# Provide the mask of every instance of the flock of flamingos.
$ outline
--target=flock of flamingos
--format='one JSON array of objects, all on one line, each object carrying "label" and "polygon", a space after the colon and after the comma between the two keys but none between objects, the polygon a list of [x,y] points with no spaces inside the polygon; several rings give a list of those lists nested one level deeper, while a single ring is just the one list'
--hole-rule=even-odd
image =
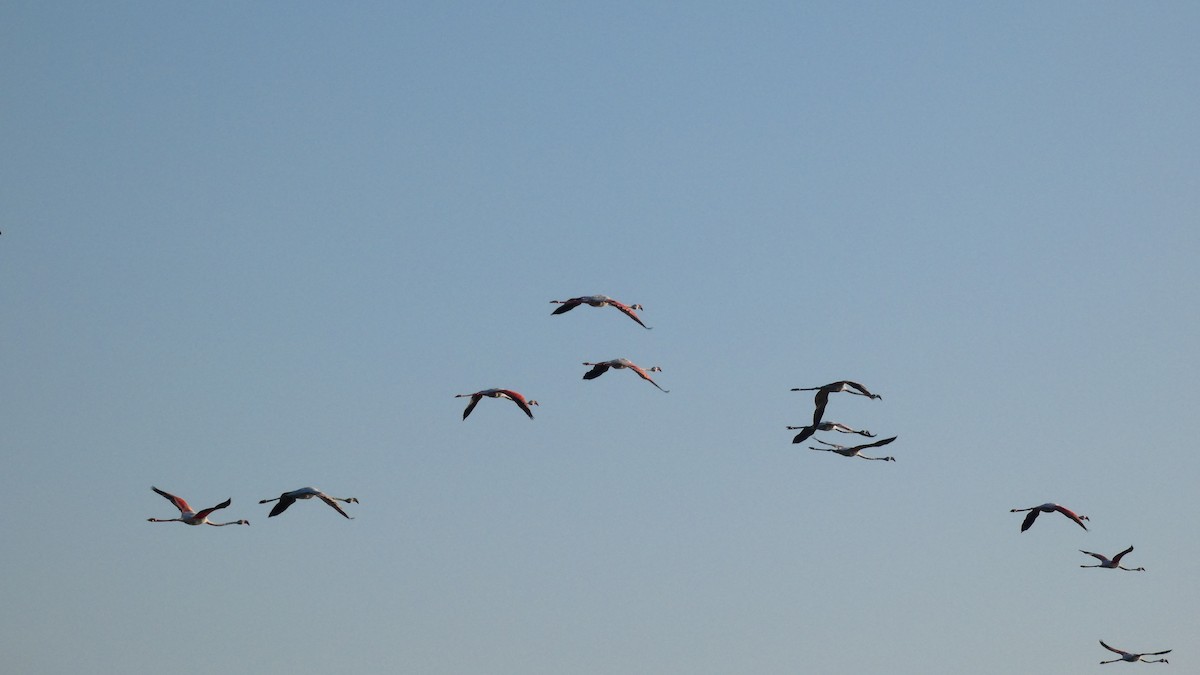
[{"label": "flock of flamingos", "polygon": [[[818,431],[834,431],[872,438],[876,435],[838,422],[824,420],[824,414],[831,394],[843,392],[875,399],[883,398],[856,382],[844,380],[817,387],[793,388],[792,391],[815,391],[812,424],[786,428],[799,431],[792,442],[798,444],[810,438]],[[180,522],[190,525],[250,525],[248,519],[219,523],[208,520],[212,513],[231,505],[231,498],[213,507],[195,511],[184,499],[152,486],[152,490],[170,501],[180,512],[180,517],[167,519],[149,518],[149,522]],[[282,513],[298,500],[319,498],[347,519],[353,519],[336,502],[358,503],[358,499],[333,497],[313,487],[305,487],[283,493],[277,498],[260,500],[260,504],[277,502],[267,516],[271,518]],[[551,313],[558,316],[583,304],[595,307],[612,306],[644,328],[649,329],[635,312],[644,308],[638,304],[627,305],[603,295],[594,295],[551,301],[560,306]],[[510,400],[532,420],[531,406],[537,406],[538,402],[510,389],[490,388],[467,394],[457,394],[455,398],[470,398],[461,416],[465,420],[484,397]],[[593,380],[611,369],[628,369],[663,392],[667,392],[652,379],[649,373],[662,371],[658,366],[643,368],[625,358],[619,358],[600,362],[583,362],[592,368],[583,375],[583,379]],[[1037,506],[1010,510],[1010,512],[1028,512],[1021,525],[1021,532],[1028,530],[1042,513],[1061,513],[1085,530],[1087,517],[1056,503],[1046,503]],[[850,447],[812,438],[827,447],[808,446],[812,450],[833,452],[843,456],[879,461],[895,461],[894,457],[870,457],[860,454],[864,450],[890,444],[898,438],[893,437]],[[1103,664],[1119,662],[1169,663],[1166,658],[1148,659],[1144,657],[1165,655],[1173,650],[1137,653],[1117,649],[1100,640],[1100,645],[1120,657],[1099,662]],[[1079,566],[1086,568],[1118,569],[1128,571],[1145,571],[1144,567],[1130,568],[1121,565],[1122,558],[1134,550],[1131,545],[1111,558],[1099,553],[1079,551],[1096,559],[1099,564]]]}]

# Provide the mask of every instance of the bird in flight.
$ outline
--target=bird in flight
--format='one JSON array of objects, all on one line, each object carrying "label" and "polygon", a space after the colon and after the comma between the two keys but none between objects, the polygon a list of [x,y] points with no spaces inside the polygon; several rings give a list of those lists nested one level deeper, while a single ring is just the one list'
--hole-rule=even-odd
[{"label": "bird in flight", "polygon": [[515,391],[507,389],[491,388],[469,394],[459,394],[454,397],[470,397],[470,401],[463,413],[464,420],[469,416],[477,404],[483,397],[496,398],[504,398],[513,401],[530,419],[534,419],[530,407],[539,405],[537,401],[532,399],[527,400],[523,395]]},{"label": "bird in flight", "polygon": [[1023,532],[1029,529],[1037,518],[1041,512],[1050,513],[1057,511],[1072,520],[1081,527],[1087,531],[1087,528],[1083,521],[1088,520],[1088,516],[1078,515],[1069,509],[1060,505],[1053,503],[1047,503],[1039,506],[1021,509],[1010,509],[1010,512],[1029,512],[1022,523],[1021,530]]},{"label": "bird in flight", "polygon": [[1120,658],[1099,662],[1102,664],[1112,663],[1120,661],[1131,662],[1160,663],[1169,663],[1167,659],[1144,659],[1145,656],[1155,656],[1167,654],[1174,650],[1168,650],[1150,653],[1132,653],[1113,648],[1100,640],[1100,644],[1106,649],[1110,651],[1121,655]]},{"label": "bird in flight", "polygon": [[603,295],[577,297],[562,301],[554,300],[550,303],[563,305],[553,310],[552,315],[562,314],[569,311],[582,304],[586,304],[595,307],[612,306],[625,314],[644,328],[649,329],[637,315],[635,311],[645,309],[639,304],[627,305]]},{"label": "bird in flight", "polygon": [[894,457],[889,456],[885,457],[869,457],[859,454],[862,450],[874,447],[880,447],[889,444],[899,437],[890,437],[872,443],[849,447],[826,442],[820,439],[813,439],[818,442],[830,447],[820,447],[808,446],[813,450],[834,452],[846,457],[859,457],[867,460],[886,461],[895,461]]},{"label": "bird in flight", "polygon": [[649,382],[662,391],[668,393],[670,391],[664,389],[655,382],[648,374],[648,372],[662,372],[662,368],[655,366],[645,369],[624,358],[620,358],[596,363],[584,362],[583,365],[593,367],[588,372],[583,375],[583,379],[588,380],[594,379],[607,372],[610,368],[615,369],[629,369],[634,372],[643,379]]},{"label": "bird in flight", "polygon": [[180,517],[171,519],[148,518],[148,522],[182,522],[186,524],[195,526],[202,525],[222,526],[231,525],[249,525],[249,520],[240,520],[222,523],[216,523],[208,520],[208,516],[215,511],[230,506],[231,498],[215,506],[197,512],[193,510],[185,500],[152,486],[152,490],[170,501],[180,512]]},{"label": "bird in flight", "polygon": [[1101,554],[1080,550],[1080,552],[1093,557],[1099,561],[1099,564],[1093,565],[1079,565],[1083,568],[1095,568],[1118,569],[1129,571],[1145,571],[1144,567],[1134,568],[1127,568],[1120,565],[1121,559],[1127,554],[1133,551],[1135,547],[1131,546],[1116,555],[1111,559]]},{"label": "bird in flight", "polygon": [[813,435],[817,431],[837,431],[842,433],[855,434],[870,438],[872,438],[876,435],[866,430],[856,430],[840,422],[822,421],[814,425],[800,426],[788,426],[787,429],[792,430],[802,430],[793,440],[793,444],[802,442]]},{"label": "bird in flight", "polygon": [[353,519],[335,502],[340,501],[347,503],[358,503],[358,499],[353,497],[349,498],[332,497],[313,487],[306,487],[283,493],[278,498],[260,500],[259,504],[263,504],[278,501],[267,517],[273,517],[283,512],[299,499],[310,499],[315,497],[319,498],[347,519]]},{"label": "bird in flight", "polygon": [[792,388],[791,391],[817,391],[819,397],[822,393],[827,398],[829,393],[845,392],[857,395],[861,395],[873,399],[881,399],[882,397],[869,391],[866,387],[856,382],[847,380],[843,380],[824,385],[819,387],[803,388]]}]

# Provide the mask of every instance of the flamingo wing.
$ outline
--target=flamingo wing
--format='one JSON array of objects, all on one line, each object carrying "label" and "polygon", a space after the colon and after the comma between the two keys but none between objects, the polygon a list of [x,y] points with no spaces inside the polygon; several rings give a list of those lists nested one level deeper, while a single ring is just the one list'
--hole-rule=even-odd
[{"label": "flamingo wing", "polygon": [[501,390],[501,393],[511,400],[531,419],[533,419],[533,414],[523,395],[517,392],[510,390]]},{"label": "flamingo wing", "polygon": [[273,517],[278,515],[283,512],[294,503],[295,503],[296,499],[285,495],[280,497],[278,502],[272,509],[268,517]]},{"label": "flamingo wing", "polygon": [[1119,654],[1125,655],[1127,652],[1113,648],[1105,643],[1100,639],[1100,644],[1106,649],[1112,652]]},{"label": "flamingo wing", "polygon": [[1024,519],[1020,530],[1023,532],[1029,529],[1037,518],[1040,513],[1040,509],[1034,507],[1027,515]]},{"label": "flamingo wing", "polygon": [[481,400],[482,396],[478,395],[471,395],[470,401],[466,407],[463,412],[462,419],[465,420],[471,413],[480,400]]},{"label": "flamingo wing", "polygon": [[813,426],[820,425],[828,402],[829,392],[822,389],[818,391],[814,398]]},{"label": "flamingo wing", "polygon": [[651,327],[645,325],[632,308],[624,304],[611,299],[609,304],[610,304],[617,309],[629,317],[643,327],[643,328],[650,329]]},{"label": "flamingo wing", "polygon": [[840,383],[858,391],[864,395],[874,398],[878,395],[872,393],[864,386],[856,382],[847,380]]},{"label": "flamingo wing", "polygon": [[811,426],[807,427],[803,427],[799,434],[794,437],[792,443],[797,444],[802,442],[815,434],[816,428],[815,426]]},{"label": "flamingo wing", "polygon": [[1133,551],[1135,547],[1131,546],[1117,554],[1111,561],[1115,564],[1119,564],[1119,563],[1123,556]]},{"label": "flamingo wing", "polygon": [[597,363],[593,365],[592,369],[583,375],[583,379],[588,380],[595,379],[609,370],[611,366],[606,362],[604,363]]},{"label": "flamingo wing", "polygon": [[1086,530],[1088,529],[1080,517],[1068,508],[1055,504],[1054,509],[1071,519],[1081,527]]},{"label": "flamingo wing", "polygon": [[320,499],[330,506],[347,519],[352,519],[335,501],[323,493],[318,495]]},{"label": "flamingo wing", "polygon": [[644,369],[631,363],[629,367],[643,379],[654,385],[655,387],[664,392],[669,393],[669,391],[664,389],[653,380]]},{"label": "flamingo wing", "polygon": [[223,509],[231,505],[231,499],[228,499],[223,502],[215,506],[208,508],[196,513],[195,517],[200,520],[204,519],[213,512],[217,510]]},{"label": "flamingo wing", "polygon": [[1146,653],[1142,654],[1142,656],[1153,655],[1162,655],[1167,654],[1172,652],[1174,650],[1165,650],[1165,651]]},{"label": "flamingo wing", "polygon": [[552,312],[552,315],[558,315],[570,311],[583,302],[582,298],[572,298],[565,301],[552,301],[550,302],[562,305]]},{"label": "flamingo wing", "polygon": [[1101,554],[1081,550],[1079,551],[1093,557],[1102,562],[1108,562],[1107,557]]},{"label": "flamingo wing", "polygon": [[891,443],[896,440],[897,440],[898,436],[880,440],[872,443],[855,446],[853,449],[857,451],[869,448],[883,446]]},{"label": "flamingo wing", "polygon": [[182,513],[191,512],[192,510],[188,503],[183,499],[152,486],[153,491],[172,502],[175,507]]}]

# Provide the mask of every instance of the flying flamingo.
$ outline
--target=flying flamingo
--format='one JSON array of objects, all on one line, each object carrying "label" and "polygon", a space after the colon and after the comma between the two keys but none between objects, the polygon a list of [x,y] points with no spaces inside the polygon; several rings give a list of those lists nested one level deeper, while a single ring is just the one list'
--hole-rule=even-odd
[{"label": "flying flamingo", "polygon": [[306,487],[283,493],[279,498],[260,500],[260,504],[278,501],[267,517],[273,517],[283,512],[296,501],[300,499],[310,499],[315,497],[319,498],[347,519],[353,519],[335,502],[340,501],[347,503],[358,503],[358,498],[344,498],[332,497],[313,487]]},{"label": "flying flamingo", "polygon": [[849,434],[858,434],[872,439],[876,435],[866,430],[856,430],[840,422],[822,421],[814,425],[800,426],[788,426],[787,429],[792,430],[803,430],[794,438],[793,443],[799,443],[811,436],[817,431],[836,431]]},{"label": "flying flamingo", "polygon": [[454,397],[470,397],[470,401],[463,413],[464,420],[468,417],[477,404],[483,397],[507,399],[513,401],[530,419],[534,418],[529,406],[539,405],[537,401],[532,399],[527,400],[523,395],[513,390],[506,389],[490,388],[470,394],[459,394]]},{"label": "flying flamingo", "polygon": [[831,447],[821,448],[810,446],[808,447],[813,450],[834,452],[846,457],[859,457],[867,460],[888,461],[895,461],[894,457],[868,457],[860,454],[861,450],[874,447],[878,447],[889,444],[899,437],[891,437],[867,444],[850,447],[829,443],[819,439],[814,439],[818,442]]},{"label": "flying flamingo", "polygon": [[845,392],[857,395],[861,395],[873,399],[882,399],[881,395],[874,394],[869,391],[862,385],[853,381],[843,380],[818,387],[806,388],[792,388],[791,391],[818,391],[818,396],[824,393],[826,400],[829,393]]},{"label": "flying flamingo", "polygon": [[1114,556],[1111,560],[1105,556],[1101,554],[1080,550],[1080,552],[1092,556],[1101,562],[1096,565],[1080,565],[1080,567],[1087,568],[1095,568],[1118,569],[1129,571],[1145,571],[1144,567],[1134,568],[1126,568],[1120,565],[1121,559],[1127,554],[1133,551],[1135,547],[1131,546]]},{"label": "flying flamingo", "polygon": [[1022,524],[1021,529],[1022,533],[1030,528],[1039,514],[1043,512],[1048,513],[1058,511],[1072,520],[1087,531],[1087,526],[1081,521],[1088,520],[1088,516],[1078,515],[1069,509],[1060,505],[1053,503],[1047,503],[1039,506],[1021,509],[1011,509],[1010,512],[1029,512]]},{"label": "flying flamingo", "polygon": [[569,311],[582,304],[586,304],[595,307],[611,306],[617,309],[646,329],[652,328],[645,325],[634,311],[644,309],[640,304],[626,305],[616,300],[603,295],[577,297],[562,301],[549,301],[553,304],[561,304],[562,306],[553,310],[552,315],[558,315]]},{"label": "flying flamingo", "polygon": [[664,389],[655,382],[648,374],[648,372],[662,372],[661,367],[655,366],[645,369],[624,358],[619,358],[597,363],[584,362],[583,365],[594,367],[583,375],[583,379],[589,380],[594,379],[606,372],[611,368],[616,369],[630,369],[643,379],[649,382],[662,391],[668,393],[670,391]]},{"label": "flying flamingo", "polygon": [[1132,653],[1117,649],[1105,644],[1101,639],[1100,643],[1104,648],[1110,651],[1121,655],[1120,658],[1107,661],[1101,661],[1100,664],[1114,663],[1119,661],[1153,663],[1169,663],[1167,659],[1159,659],[1149,660],[1142,658],[1145,656],[1151,656],[1167,654],[1174,650],[1168,650],[1150,653]]},{"label": "flying flamingo", "polygon": [[215,511],[230,506],[231,498],[213,507],[196,512],[189,505],[185,500],[152,486],[153,491],[171,501],[180,512],[180,517],[171,519],[148,518],[148,522],[182,522],[192,526],[205,525],[219,526],[234,525],[249,525],[249,520],[240,520],[222,523],[216,523],[208,520],[208,516]]}]

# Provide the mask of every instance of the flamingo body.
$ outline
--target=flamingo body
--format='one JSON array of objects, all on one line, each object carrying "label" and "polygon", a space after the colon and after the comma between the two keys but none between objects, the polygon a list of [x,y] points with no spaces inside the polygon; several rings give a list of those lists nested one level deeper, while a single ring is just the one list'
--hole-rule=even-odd
[{"label": "flamingo body", "polygon": [[551,301],[551,303],[562,305],[553,311],[552,315],[563,314],[582,304],[586,304],[593,307],[599,307],[612,306],[646,329],[652,328],[645,325],[635,312],[644,308],[639,304],[627,305],[605,295],[593,295],[576,297],[561,301]]},{"label": "flamingo body", "polygon": [[1144,567],[1134,568],[1127,568],[1120,565],[1121,559],[1127,554],[1133,551],[1135,547],[1131,546],[1116,555],[1111,559],[1101,554],[1080,550],[1080,552],[1093,557],[1099,561],[1099,564],[1093,565],[1080,565],[1080,567],[1087,568],[1095,568],[1118,569],[1129,571],[1145,571]]},{"label": "flamingo body", "polygon": [[871,443],[850,447],[829,443],[816,438],[817,441],[829,447],[823,448],[808,446],[813,450],[833,452],[846,457],[859,457],[866,460],[883,461],[895,461],[894,457],[889,456],[885,457],[868,457],[861,454],[862,450],[874,447],[880,447],[891,443],[899,437],[891,437]]},{"label": "flamingo body", "polygon": [[207,517],[217,510],[226,508],[231,505],[231,499],[226,500],[218,505],[195,512],[184,499],[152,486],[152,490],[170,501],[180,512],[180,517],[171,519],[148,518],[148,522],[182,522],[188,525],[196,526],[203,525],[219,526],[234,525],[249,525],[249,520],[240,520],[222,523],[211,522]]},{"label": "flamingo body", "polygon": [[814,425],[810,425],[801,427],[791,426],[786,427],[790,430],[802,430],[793,440],[793,444],[802,442],[813,435],[817,431],[837,431],[841,433],[856,434],[871,438],[876,435],[866,430],[857,430],[839,422],[825,421],[820,421]]},{"label": "flamingo body", "polygon": [[527,399],[521,394],[515,391],[507,389],[492,388],[483,390],[470,394],[459,394],[454,397],[469,397],[470,401],[463,412],[462,418],[465,420],[471,413],[479,401],[484,397],[493,398],[504,398],[512,401],[532,420],[533,416],[530,406],[539,405],[537,401],[532,399]]},{"label": "flamingo body", "polygon": [[1158,652],[1148,653],[1132,653],[1117,649],[1110,646],[1100,640],[1100,644],[1106,649],[1120,655],[1120,658],[1099,662],[1102,664],[1112,663],[1120,661],[1129,662],[1160,663],[1169,663],[1167,659],[1144,659],[1145,656],[1157,656],[1167,654],[1174,650],[1166,650]]},{"label": "flamingo body", "polygon": [[881,395],[875,394],[871,392],[864,386],[859,383],[847,380],[843,380],[827,384],[819,387],[803,388],[793,388],[792,391],[817,391],[819,397],[822,393],[826,399],[830,393],[845,392],[857,395],[861,395],[873,399],[882,399]]},{"label": "flamingo body", "polygon": [[583,379],[588,380],[595,379],[610,369],[629,369],[643,379],[649,382],[665,393],[670,393],[660,386],[649,376],[648,372],[661,372],[662,368],[655,366],[645,369],[624,358],[620,358],[596,363],[586,362],[582,364],[593,368],[583,375]]},{"label": "flamingo body", "polygon": [[1089,529],[1083,524],[1083,520],[1088,520],[1088,516],[1079,515],[1067,508],[1054,503],[1047,503],[1039,506],[1022,509],[1011,509],[1010,512],[1029,512],[1024,519],[1020,530],[1023,532],[1029,529],[1037,518],[1040,513],[1051,513],[1056,511],[1069,518],[1085,530]]},{"label": "flamingo body", "polygon": [[353,497],[349,498],[339,498],[330,496],[313,487],[306,487],[283,493],[278,498],[260,500],[260,504],[278,501],[267,517],[274,517],[285,511],[289,507],[298,500],[305,499],[319,498],[347,519],[353,519],[338,505],[337,501],[348,503],[358,503],[358,499]]}]

